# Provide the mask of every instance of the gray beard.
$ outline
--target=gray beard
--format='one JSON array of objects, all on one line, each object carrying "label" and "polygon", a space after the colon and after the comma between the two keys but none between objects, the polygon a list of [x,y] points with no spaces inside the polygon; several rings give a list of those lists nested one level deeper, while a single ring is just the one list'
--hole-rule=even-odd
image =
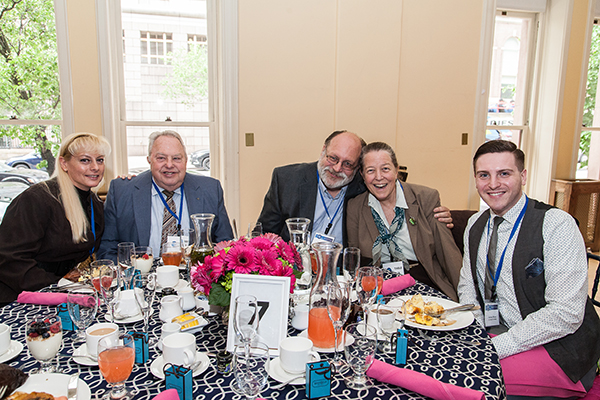
[{"label": "gray beard", "polygon": [[[330,166],[323,166],[320,159],[318,166],[318,170],[320,178],[324,184],[328,189],[340,189],[349,184],[353,179],[356,172],[349,175],[343,172],[337,173],[334,171],[332,171]],[[332,182],[326,177],[328,176],[324,171],[330,171],[334,174],[339,177],[343,177],[344,178],[338,181]]]}]

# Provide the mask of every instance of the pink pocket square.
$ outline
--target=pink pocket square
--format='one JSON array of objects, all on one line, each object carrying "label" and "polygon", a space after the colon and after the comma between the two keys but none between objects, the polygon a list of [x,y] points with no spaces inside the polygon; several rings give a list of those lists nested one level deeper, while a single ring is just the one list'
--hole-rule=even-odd
[{"label": "pink pocket square", "polygon": [[376,360],[374,361],[367,371],[367,375],[376,380],[398,386],[437,400],[485,400],[484,393],[471,389],[457,386],[441,382],[427,375],[412,370],[401,368]]},{"label": "pink pocket square", "polygon": [[409,275],[405,275],[397,277],[391,279],[385,280],[382,286],[381,295],[388,295],[399,291],[414,285],[415,281],[413,277]]}]

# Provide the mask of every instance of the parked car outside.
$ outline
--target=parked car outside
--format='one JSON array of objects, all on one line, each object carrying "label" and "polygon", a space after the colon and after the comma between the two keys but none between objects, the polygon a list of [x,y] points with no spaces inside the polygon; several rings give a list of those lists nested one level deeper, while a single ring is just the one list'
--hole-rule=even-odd
[{"label": "parked car outside", "polygon": [[21,169],[39,169],[45,171],[46,169],[45,167],[41,168],[37,168],[38,164],[43,160],[40,154],[36,152],[32,152],[27,154],[19,156],[12,157],[7,160],[6,164],[13,167]]},{"label": "parked car outside", "polygon": [[25,169],[20,169],[14,168],[8,165],[4,162],[0,162],[0,182],[18,182],[26,184],[30,186],[34,184],[48,179],[49,175],[47,172],[39,170]]},{"label": "parked car outside", "polygon": [[190,162],[197,168],[202,171],[206,171],[210,170],[210,151],[206,149],[204,150],[200,150],[193,152],[190,156]]},{"label": "parked car outside", "polygon": [[2,220],[6,210],[13,199],[17,197],[18,195],[29,187],[27,184],[19,182],[0,182],[0,223]]}]

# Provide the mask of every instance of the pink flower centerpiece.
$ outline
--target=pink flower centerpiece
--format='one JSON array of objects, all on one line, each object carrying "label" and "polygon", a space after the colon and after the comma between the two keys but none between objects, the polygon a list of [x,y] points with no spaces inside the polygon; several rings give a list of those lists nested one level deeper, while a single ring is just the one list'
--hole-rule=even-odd
[{"label": "pink flower centerpiece", "polygon": [[292,243],[287,243],[278,235],[271,233],[267,233],[251,239],[243,237],[237,240],[220,242],[215,245],[213,255],[205,257],[204,262],[191,267],[191,279],[194,289],[206,295],[210,304],[229,308],[231,293],[233,273],[275,276],[287,276],[291,277],[290,293],[293,293],[296,278],[301,276],[301,270],[302,262],[299,254]]}]

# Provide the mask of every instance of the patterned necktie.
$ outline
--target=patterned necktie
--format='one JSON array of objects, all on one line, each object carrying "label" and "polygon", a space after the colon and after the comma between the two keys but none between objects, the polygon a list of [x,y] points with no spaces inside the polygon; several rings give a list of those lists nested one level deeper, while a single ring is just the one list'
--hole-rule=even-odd
[{"label": "patterned necktie", "polygon": [[376,265],[381,258],[382,252],[382,246],[386,245],[390,253],[391,261],[403,261],[407,267],[409,262],[403,253],[398,244],[394,241],[394,237],[404,223],[405,215],[404,209],[399,207],[395,207],[395,216],[390,227],[388,232],[383,221],[377,212],[372,207],[371,209],[372,215],[379,232],[379,235],[374,242],[372,250],[373,261],[373,265]]},{"label": "patterned necktie", "polygon": [[489,268],[486,268],[485,293],[487,299],[492,299],[492,294],[491,290],[493,285],[496,268],[496,259],[495,261],[497,247],[498,231],[498,226],[505,220],[501,217],[497,215],[494,219],[494,223],[490,239],[487,256],[489,264]]},{"label": "patterned necktie", "polygon": [[[158,249],[160,253],[162,250],[162,245],[167,242],[167,238],[169,235],[173,235],[177,233],[177,220],[165,206],[163,214],[163,218],[161,238],[161,249]],[[176,208],[173,199],[174,191],[163,190],[163,193],[166,197],[167,206],[176,213]]]}]

